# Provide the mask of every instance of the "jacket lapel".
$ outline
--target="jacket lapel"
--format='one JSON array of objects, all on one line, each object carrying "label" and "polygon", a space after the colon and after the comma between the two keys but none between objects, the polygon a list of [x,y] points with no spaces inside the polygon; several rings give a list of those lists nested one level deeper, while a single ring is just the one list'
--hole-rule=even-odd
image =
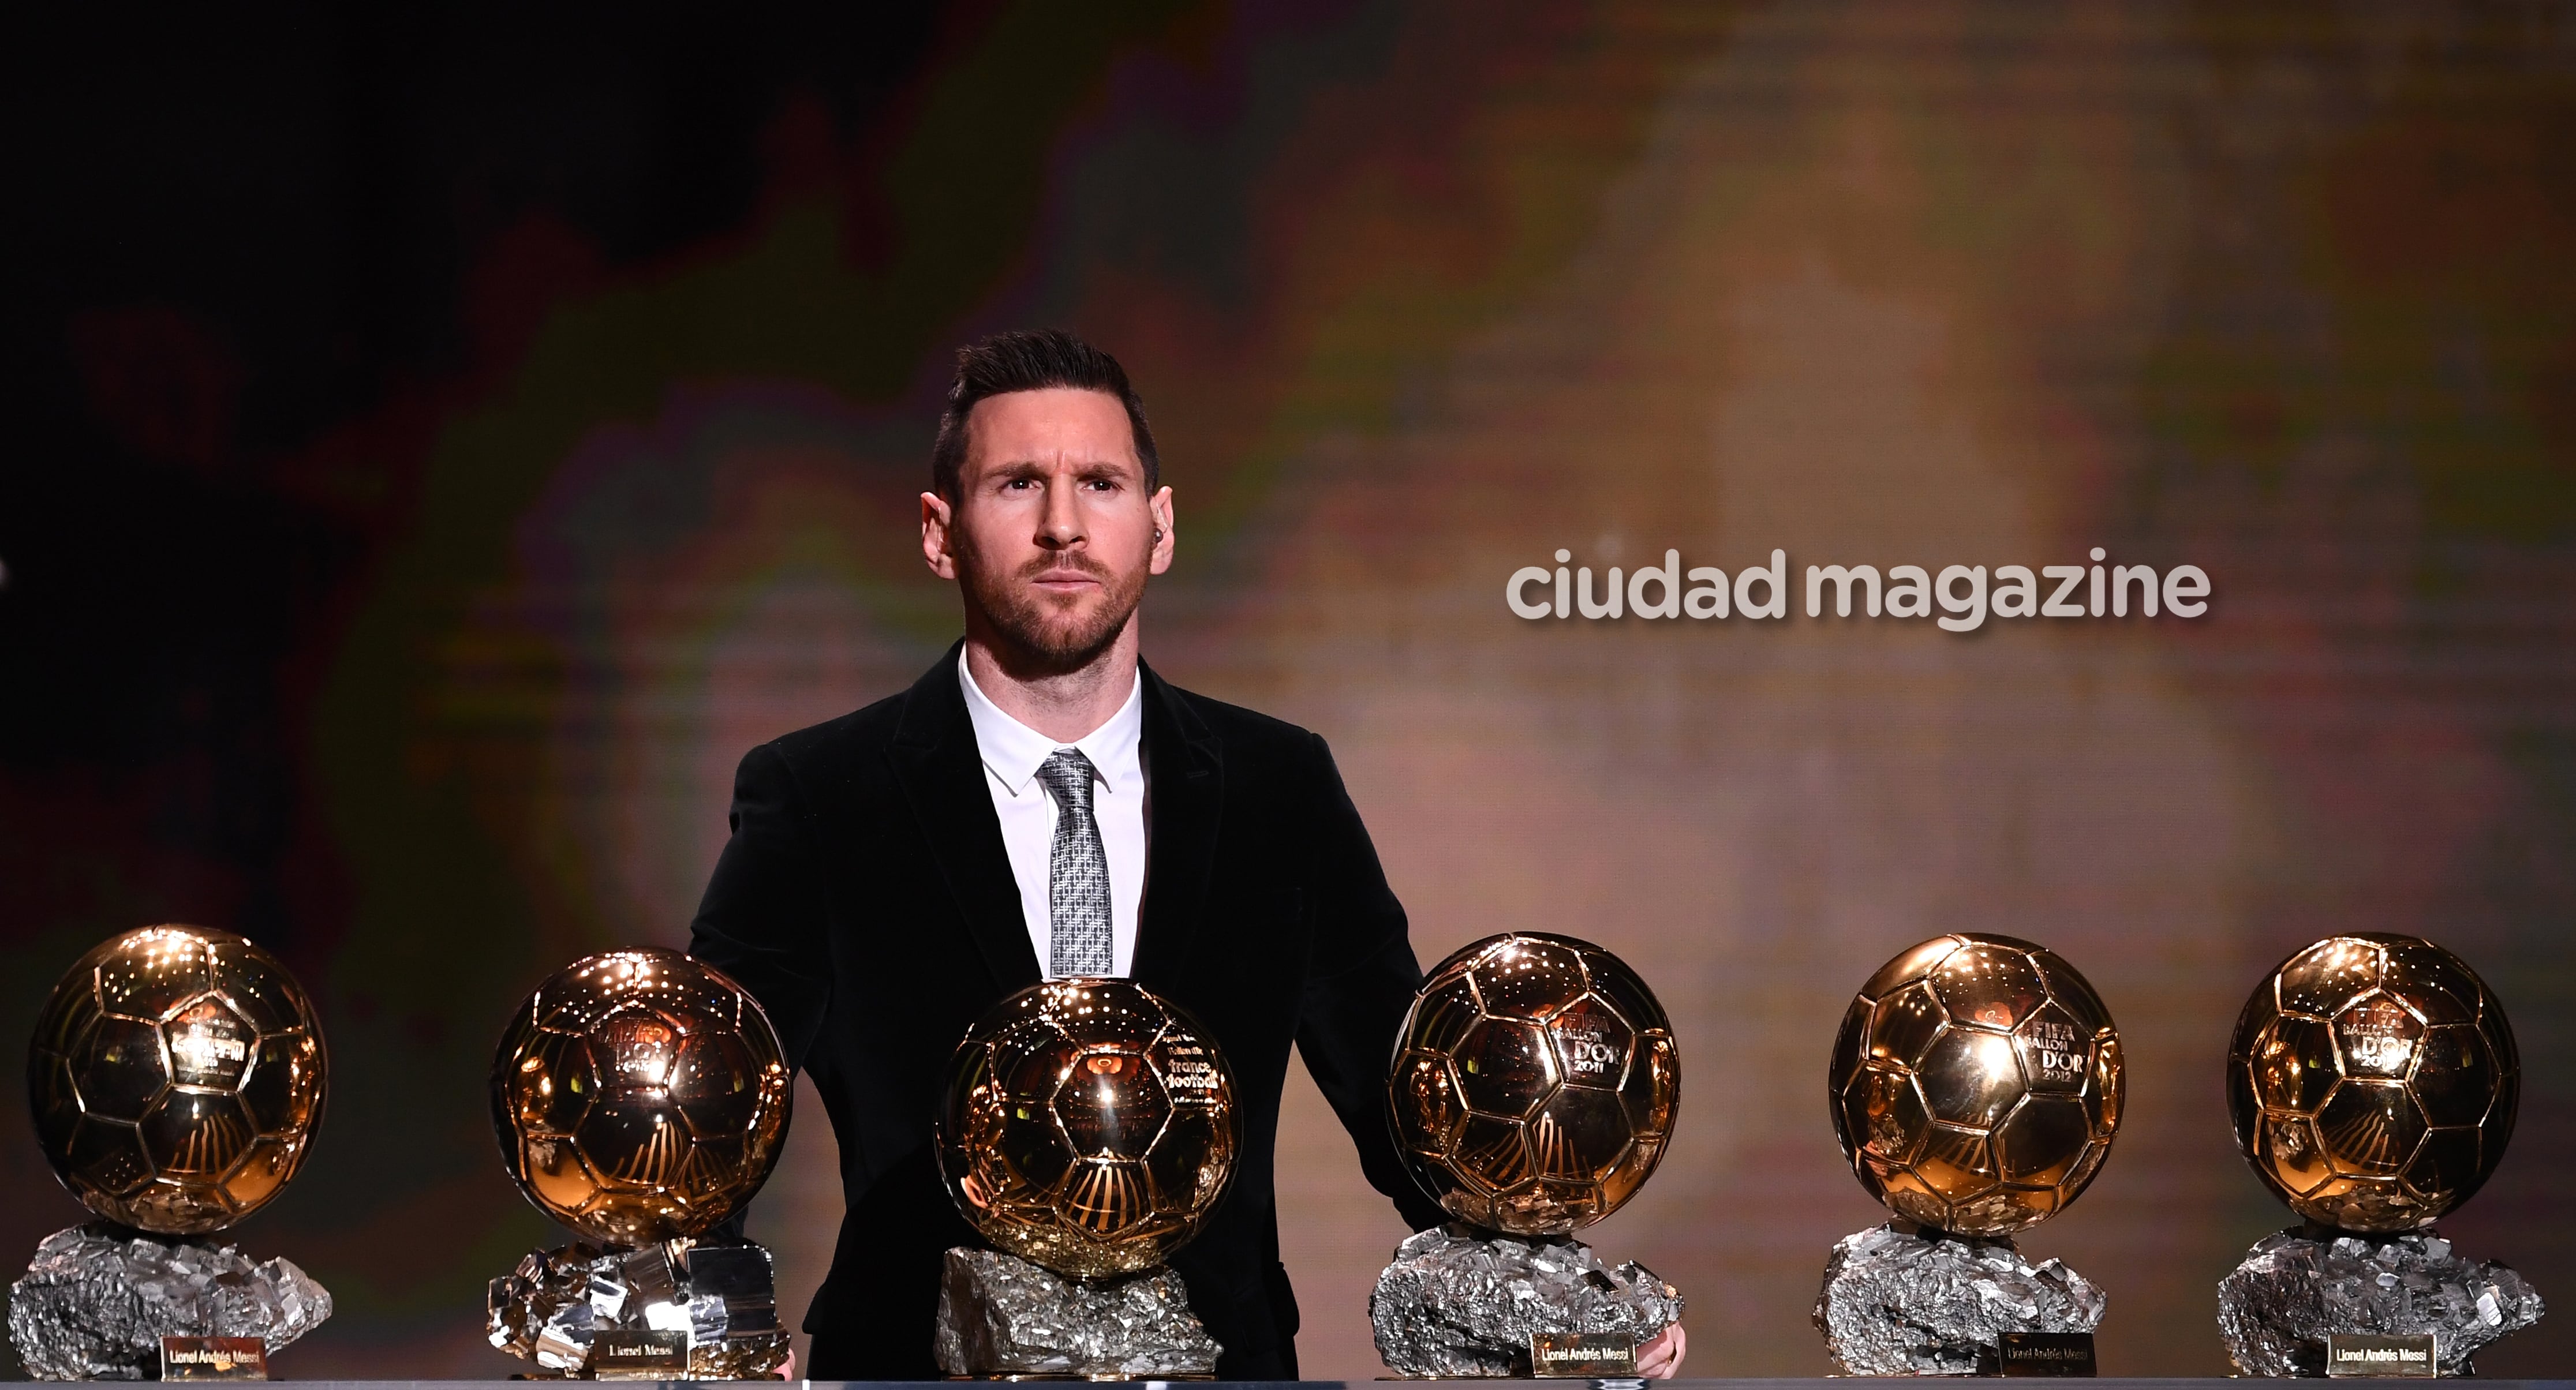
[{"label": "jacket lapel", "polygon": [[902,719],[886,750],[891,770],[925,836],[934,865],[948,887],[971,938],[1004,995],[1039,982],[1041,974],[1024,917],[1017,885],[995,814],[956,670],[960,645],[954,647],[907,693]]},{"label": "jacket lapel", "polygon": [[1132,976],[1140,983],[1165,994],[1179,991],[1203,911],[1223,803],[1222,744],[1155,673],[1140,664],[1144,685],[1142,738],[1147,764],[1149,807],[1148,862]]}]

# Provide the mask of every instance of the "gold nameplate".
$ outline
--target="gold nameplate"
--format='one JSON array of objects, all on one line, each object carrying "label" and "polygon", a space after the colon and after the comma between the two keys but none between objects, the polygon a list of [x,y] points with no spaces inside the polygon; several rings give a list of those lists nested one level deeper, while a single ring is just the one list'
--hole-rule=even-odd
[{"label": "gold nameplate", "polygon": [[2430,1335],[2375,1335],[2334,1333],[2327,1337],[2326,1374],[2331,1377],[2432,1377],[2438,1375],[2435,1338]]},{"label": "gold nameplate", "polygon": [[596,1380],[678,1380],[690,1378],[690,1335],[682,1330],[603,1330],[595,1335],[587,1363],[588,1374]]},{"label": "gold nameplate", "polygon": [[1533,1378],[1617,1378],[1637,1376],[1637,1341],[1632,1335],[1617,1333],[1533,1333],[1531,1337],[1531,1365]]},{"label": "gold nameplate", "polygon": [[264,1338],[172,1335],[161,1338],[161,1380],[269,1380]]},{"label": "gold nameplate", "polygon": [[2006,1377],[2094,1377],[2097,1373],[2094,1335],[2088,1332],[2065,1332],[2007,1331],[1999,1334],[1998,1373]]}]

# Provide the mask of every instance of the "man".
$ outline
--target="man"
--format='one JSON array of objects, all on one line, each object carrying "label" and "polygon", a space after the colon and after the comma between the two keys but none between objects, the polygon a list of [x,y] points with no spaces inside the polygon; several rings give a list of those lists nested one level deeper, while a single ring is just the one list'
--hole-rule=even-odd
[{"label": "man", "polygon": [[1229,1379],[1294,1379],[1297,1307],[1278,1253],[1272,1171],[1277,1114],[1292,1042],[1356,1144],[1364,1173],[1416,1230],[1445,1219],[1405,1175],[1380,1110],[1391,1044],[1420,975],[1403,915],[1323,742],[1308,731],[1171,687],[1139,660],[1139,607],[1149,576],[1168,570],[1176,541],[1173,507],[1140,400],[1115,360],[1064,332],[1002,334],[962,351],[920,503],[924,558],[963,598],[965,637],[907,692],[752,750],[739,767],[728,841],[693,927],[693,953],[733,975],[761,1000],[795,1064],[811,1076],[836,1129],[847,1208],[832,1269],[808,1312],[812,1378],[937,1378],[931,1338],[942,1251],[979,1242],[942,1189],[930,1140],[937,1081],[967,1026],[1005,996],[1047,977],[1126,974],[1205,1022],[1238,1076],[1245,1140],[1230,1193],[1175,1262]]}]

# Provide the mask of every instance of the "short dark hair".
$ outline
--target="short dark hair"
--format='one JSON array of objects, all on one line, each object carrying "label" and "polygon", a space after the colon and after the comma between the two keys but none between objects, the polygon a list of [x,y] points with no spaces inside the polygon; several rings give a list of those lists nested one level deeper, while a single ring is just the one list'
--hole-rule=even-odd
[{"label": "short dark hair", "polygon": [[953,502],[957,499],[961,469],[968,452],[967,421],[976,404],[989,397],[1016,392],[1056,388],[1092,390],[1115,396],[1125,409],[1149,494],[1159,486],[1158,457],[1142,401],[1119,362],[1112,356],[1062,329],[1013,330],[990,336],[958,350],[957,367],[932,450],[932,491]]}]

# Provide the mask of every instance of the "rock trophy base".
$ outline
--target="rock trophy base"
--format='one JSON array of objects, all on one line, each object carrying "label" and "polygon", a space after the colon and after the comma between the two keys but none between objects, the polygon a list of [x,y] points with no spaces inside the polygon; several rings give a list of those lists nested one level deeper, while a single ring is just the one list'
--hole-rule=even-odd
[{"label": "rock trophy base", "polygon": [[1606,1267],[1588,1245],[1569,1239],[1520,1238],[1452,1224],[1415,1233],[1399,1246],[1372,1293],[1369,1307],[1377,1350],[1390,1371],[1407,1378],[1529,1377],[1531,1338],[1534,1333],[1604,1333],[1631,1336],[1641,1344],[1681,1318],[1685,1303],[1674,1288],[1637,1263]]},{"label": "rock trophy base", "polygon": [[1847,1236],[1831,1253],[1813,1320],[1826,1337],[1830,1357],[1841,1374],[1880,1376],[1980,1375],[1993,1372],[2004,1332],[2090,1333],[2098,1326],[2108,1303],[2101,1291],[2054,1258],[2034,1265],[2024,1260],[2010,1238],[1968,1238],[1894,1221]]},{"label": "rock trophy base", "polygon": [[587,1371],[595,1341],[602,1332],[652,1332],[682,1335],[692,1379],[770,1379],[784,1370],[791,1340],[777,1319],[772,1257],[756,1243],[718,1244],[681,1239],[637,1247],[610,1247],[581,1242],[525,1256],[512,1274],[490,1281],[487,1297],[487,1334],[493,1346],[533,1362],[541,1372],[575,1377]]},{"label": "rock trophy base", "polygon": [[2450,1242],[2429,1231],[2392,1235],[2365,1235],[2306,1225],[2265,1236],[2219,1285],[2219,1329],[2239,1374],[2266,1377],[2322,1377],[2328,1334],[2431,1335],[2435,1340],[2435,1374],[2445,1377],[2475,1375],[2471,1356],[2494,1341],[2535,1324],[2545,1312],[2540,1298],[2516,1272],[2498,1263],[2469,1261],[2454,1254]]},{"label": "rock trophy base", "polygon": [[43,1380],[129,1380],[158,1378],[163,1336],[257,1337],[273,1352],[319,1326],[333,1312],[330,1293],[283,1257],[255,1264],[231,1246],[152,1236],[102,1222],[64,1229],[42,1241],[27,1272],[10,1290],[10,1336],[30,1375]]},{"label": "rock trophy base", "polygon": [[1175,1271],[1160,1269],[1096,1284],[1076,1282],[1009,1254],[961,1247],[946,1252],[937,1311],[935,1354],[942,1369],[951,1376],[1005,1379],[1212,1379],[1221,1349],[1189,1309],[1185,1284]]}]

